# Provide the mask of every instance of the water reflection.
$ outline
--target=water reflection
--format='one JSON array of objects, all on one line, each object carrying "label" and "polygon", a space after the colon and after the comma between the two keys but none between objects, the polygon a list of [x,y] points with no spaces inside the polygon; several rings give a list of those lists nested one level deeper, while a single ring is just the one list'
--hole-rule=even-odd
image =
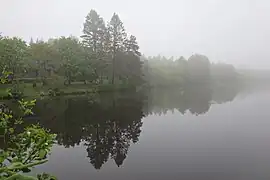
[{"label": "water reflection", "polygon": [[66,147],[70,147],[84,143],[90,162],[96,169],[100,169],[104,163],[108,161],[109,157],[113,159],[118,166],[122,165],[127,155],[130,144],[138,142],[141,130],[143,113],[143,103],[141,94],[132,93],[134,94],[121,95],[117,94],[104,94],[98,97],[92,98],[83,97],[49,100],[44,100],[39,102],[35,110],[37,117],[31,117],[31,123],[34,119],[37,121],[43,126],[51,130],[52,132],[57,134],[57,138],[58,144]]},{"label": "water reflection", "polygon": [[57,134],[57,143],[66,147],[73,147],[80,144],[83,144],[90,162],[95,169],[100,169],[110,158],[114,160],[117,166],[121,166],[127,157],[129,148],[132,143],[138,143],[141,131],[142,123],[142,118],[148,115],[155,114],[161,115],[165,114],[169,111],[178,111],[184,114],[188,112],[195,115],[205,114],[213,103],[223,103],[228,101],[232,101],[238,92],[236,89],[228,88],[222,88],[222,91],[217,89],[214,90],[207,87],[202,87],[190,86],[183,89],[154,89],[143,93],[133,92],[117,94],[109,93],[95,95],[94,97],[69,97],[54,99],[45,99],[38,102],[34,111],[36,115],[27,119],[30,124],[34,121],[38,122],[44,127]]},{"label": "water reflection", "polygon": [[166,88],[167,89],[154,89],[148,93],[148,110],[147,114],[151,114],[160,115],[165,114],[169,111],[177,110],[183,114],[189,111],[192,115],[200,115],[204,114],[209,111],[211,104],[215,103],[219,104],[231,101],[234,99],[240,90],[240,88],[235,86],[218,87],[214,89],[207,86],[197,85],[189,85],[184,88],[180,88],[178,89],[174,88],[170,89]]}]

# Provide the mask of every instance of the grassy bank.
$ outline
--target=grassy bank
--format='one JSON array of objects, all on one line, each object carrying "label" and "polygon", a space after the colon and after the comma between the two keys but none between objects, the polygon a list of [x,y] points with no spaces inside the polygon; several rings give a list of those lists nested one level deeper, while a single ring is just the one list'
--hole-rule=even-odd
[{"label": "grassy bank", "polygon": [[[48,96],[52,95],[53,96],[74,95],[81,95],[98,92],[106,92],[117,91],[134,90],[135,88],[129,85],[125,85],[123,84],[119,85],[115,85],[107,84],[96,85],[77,83],[72,84],[67,86],[63,85],[57,85],[59,86],[53,85],[48,85],[44,86],[40,83],[39,82],[35,88],[32,83],[20,83],[19,86],[19,91],[21,91],[22,92],[24,97],[33,97]],[[4,99],[8,98],[8,93],[6,89],[12,87],[12,85],[1,85],[0,88],[0,99]]]}]

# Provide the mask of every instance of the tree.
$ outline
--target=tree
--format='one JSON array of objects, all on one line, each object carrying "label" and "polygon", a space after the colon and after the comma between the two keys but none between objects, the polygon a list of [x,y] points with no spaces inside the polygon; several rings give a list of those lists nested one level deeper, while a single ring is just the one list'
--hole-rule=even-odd
[{"label": "tree", "polygon": [[126,64],[127,68],[129,83],[131,83],[133,85],[137,85],[142,83],[143,78],[142,65],[143,63],[140,58],[141,54],[139,51],[139,46],[138,44],[135,36],[131,35],[126,41],[126,48],[127,60]]},{"label": "tree", "polygon": [[182,56],[180,58],[176,60],[176,63],[175,68],[176,66],[178,73],[179,71],[178,76],[181,77],[182,77],[185,82],[188,78],[188,63],[186,59]]},{"label": "tree", "polygon": [[104,22],[103,18],[98,15],[96,11],[92,9],[88,14],[86,17],[85,24],[84,22],[83,34],[81,37],[83,40],[83,44],[88,47],[95,53],[102,51],[103,47],[104,36],[106,31],[105,23]]},{"label": "tree", "polygon": [[106,58],[106,54],[108,51],[108,44],[105,40],[109,40],[108,32],[105,26],[105,24],[103,18],[99,16],[95,10],[91,10],[86,17],[85,24],[84,22],[83,34],[81,37],[83,40],[83,44],[87,53],[87,59],[90,61],[91,65],[95,70],[93,71],[97,74],[95,75],[100,77],[100,81],[102,82],[102,78],[104,74],[105,70],[107,66]]},{"label": "tree", "polygon": [[55,70],[56,70],[57,66],[56,65],[57,61],[55,60],[58,58],[56,53],[55,49],[52,48],[49,43],[42,41],[37,40],[35,43],[34,43],[32,39],[31,42],[28,48],[28,64],[30,71],[30,72],[34,72],[36,80],[37,78],[41,78],[44,86],[46,83],[46,78],[50,76],[52,71]]},{"label": "tree", "polygon": [[0,68],[2,68],[6,67],[6,70],[10,71],[14,74],[18,74],[23,72],[23,70],[22,66],[26,57],[27,47],[26,43],[22,39],[15,37],[11,38],[7,37],[3,37],[1,38],[0,39]]},{"label": "tree", "polygon": [[77,38],[73,37],[60,37],[62,38],[52,40],[52,45],[51,43],[52,48],[56,50],[60,59],[60,73],[64,74],[65,79],[65,83],[71,84],[71,81],[77,77],[78,73],[78,64],[80,64],[83,60],[83,50]]},{"label": "tree", "polygon": [[190,80],[194,82],[194,81],[203,82],[201,83],[208,82],[209,82],[210,76],[210,62],[208,58],[206,56],[198,54],[194,54],[196,55],[192,55],[188,60],[188,71]]},{"label": "tree", "polygon": [[115,82],[115,66],[116,56],[117,52],[119,52],[123,51],[125,47],[126,37],[127,36],[122,22],[119,17],[115,12],[112,17],[108,26],[108,30],[110,35],[110,42],[112,58],[112,84],[116,83]]},{"label": "tree", "polygon": [[109,151],[110,147],[108,145],[105,130],[100,130],[99,124],[95,126],[95,133],[92,134],[91,137],[87,138],[87,144],[86,142],[87,147],[88,157],[90,158],[90,162],[95,168],[96,169],[101,169],[102,165],[108,161],[110,151],[109,153]]},{"label": "tree", "polygon": [[135,55],[140,56],[141,56],[141,53],[139,51],[139,46],[138,44],[135,36],[131,35],[126,41],[126,48],[127,52],[133,52]]},{"label": "tree", "polygon": [[32,36],[29,42],[29,45],[33,44],[34,42]]}]

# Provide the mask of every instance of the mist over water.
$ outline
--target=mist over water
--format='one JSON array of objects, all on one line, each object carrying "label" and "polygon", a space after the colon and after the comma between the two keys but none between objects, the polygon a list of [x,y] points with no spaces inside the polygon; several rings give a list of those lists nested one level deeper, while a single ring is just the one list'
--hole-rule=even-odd
[{"label": "mist over water", "polygon": [[249,180],[270,178],[270,120],[270,84],[269,56],[270,34],[270,3],[266,0],[165,0],[127,2],[123,0],[81,0],[77,1],[51,0],[42,1],[26,0],[1,1],[0,23],[0,179],[9,179],[30,176],[37,177],[45,171],[44,176],[54,175],[58,180],[90,179],[99,180],[107,179],[128,180],[148,179],[221,180]]}]

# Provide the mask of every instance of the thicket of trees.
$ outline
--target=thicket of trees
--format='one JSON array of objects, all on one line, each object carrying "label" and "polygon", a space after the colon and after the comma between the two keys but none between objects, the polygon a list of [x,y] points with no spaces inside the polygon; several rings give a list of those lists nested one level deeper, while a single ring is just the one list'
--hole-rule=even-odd
[{"label": "thicket of trees", "polygon": [[91,10],[87,16],[84,24],[83,33],[80,38],[70,36],[51,39],[47,41],[30,39],[32,40],[28,43],[17,37],[0,37],[0,68],[6,67],[6,70],[13,72],[15,77],[26,78],[35,78],[42,81],[45,86],[47,78],[52,78],[63,79],[65,84],[70,84],[74,81],[79,81],[95,83],[102,83],[105,79],[113,84],[120,83],[126,83],[136,85],[141,82],[141,65],[139,47],[135,36],[127,34],[123,24],[118,15],[114,14],[106,26],[103,19],[99,16],[95,10]]},{"label": "thicket of trees", "polygon": [[211,63],[207,57],[199,54],[195,54],[190,57],[186,59],[182,56],[175,59],[174,57],[168,58],[160,56],[148,57],[140,57],[144,63],[143,70],[145,81],[151,86],[173,86],[186,85],[192,83],[201,84],[207,85],[215,83],[226,85],[229,83],[236,82],[238,78],[238,74],[236,70],[232,65],[221,63]]},{"label": "thicket of trees", "polygon": [[[141,56],[136,37],[127,33],[122,22],[115,12],[110,20],[107,24],[103,19],[95,10],[91,10],[87,15],[84,22],[81,38],[73,37],[74,36],[50,39],[46,41],[32,39],[28,44],[18,37],[0,37],[0,68],[4,68],[14,73],[14,78],[29,78],[36,81],[41,81],[43,85],[54,82],[69,85],[73,82],[79,82],[95,84],[127,84],[133,86],[144,84],[151,86],[162,86],[173,85],[177,86],[182,85],[188,82],[206,83],[212,80],[223,82],[229,82],[238,76],[233,66],[224,64],[211,64],[209,60],[206,56],[195,54],[186,60],[183,56],[175,59],[158,56],[152,57]],[[37,86],[34,82],[32,86]]]}]

